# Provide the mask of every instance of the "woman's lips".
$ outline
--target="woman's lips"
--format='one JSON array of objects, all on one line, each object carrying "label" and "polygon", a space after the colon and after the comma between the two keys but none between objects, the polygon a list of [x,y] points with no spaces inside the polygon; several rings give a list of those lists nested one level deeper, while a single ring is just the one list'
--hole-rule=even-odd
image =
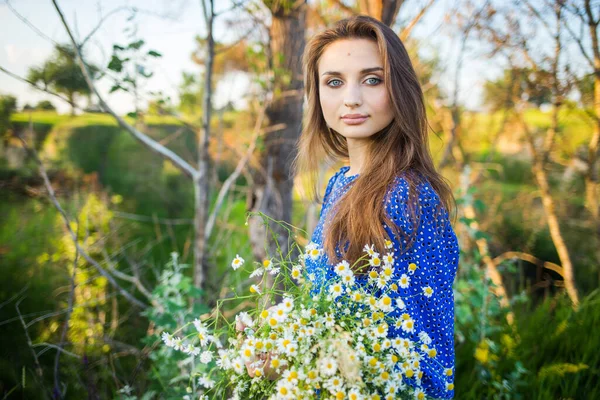
[{"label": "woman's lips", "polygon": [[368,119],[368,115],[367,117],[349,118],[347,117],[342,119],[343,122],[349,125],[356,125],[360,124],[364,122]]}]

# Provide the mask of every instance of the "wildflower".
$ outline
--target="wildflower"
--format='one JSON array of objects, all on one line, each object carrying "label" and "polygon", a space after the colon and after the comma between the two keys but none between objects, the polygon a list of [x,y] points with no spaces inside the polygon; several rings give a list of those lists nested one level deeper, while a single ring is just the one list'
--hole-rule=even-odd
[{"label": "wildflower", "polygon": [[251,284],[250,291],[252,293],[256,293],[260,295],[261,293],[262,295],[262,293],[258,286],[254,284],[252,286]]},{"label": "wildflower", "polygon": [[452,376],[453,374],[452,368],[445,368],[444,370],[444,374],[447,376]]},{"label": "wildflower", "polygon": [[264,260],[263,261],[263,266],[268,272],[272,267],[272,261],[270,259],[266,259]]},{"label": "wildflower", "polygon": [[294,399],[295,397],[293,390],[293,385],[291,385],[288,381],[281,379],[277,382],[276,391],[277,397],[275,398],[282,399]]},{"label": "wildflower", "polygon": [[251,316],[246,312],[240,312],[236,317],[236,322],[239,321],[246,326],[250,326],[248,327],[254,326],[254,321],[253,321]]},{"label": "wildflower", "polygon": [[181,350],[185,353],[193,356],[197,356],[199,354],[200,350],[200,349],[191,344],[188,344]]},{"label": "wildflower", "polygon": [[335,298],[336,298],[342,294],[342,288],[341,284],[337,283],[329,286],[329,293],[331,293],[334,299]]},{"label": "wildflower", "polygon": [[162,335],[162,339],[166,346],[171,347],[175,346],[174,345],[174,336],[166,332],[163,332]]},{"label": "wildflower", "polygon": [[415,390],[414,397],[417,400],[422,400],[426,398],[424,393],[422,389],[418,388]]},{"label": "wildflower", "polygon": [[264,272],[265,271],[263,267],[259,267],[252,272],[249,277],[252,278],[262,275]]},{"label": "wildflower", "polygon": [[200,356],[200,362],[204,364],[206,364],[210,362],[212,360],[213,354],[212,352],[207,350],[207,351],[202,352],[202,353]]},{"label": "wildflower", "polygon": [[446,390],[450,391],[453,390],[454,390],[454,384],[449,382],[447,382],[446,385]]},{"label": "wildflower", "polygon": [[242,347],[241,351],[241,355],[244,361],[250,361],[254,355],[255,353],[255,349],[254,347],[247,344],[246,344]]},{"label": "wildflower", "polygon": [[402,310],[406,308],[406,306],[404,302],[401,298],[397,298],[396,301],[396,307],[400,310]]},{"label": "wildflower", "polygon": [[301,277],[302,279],[301,266],[299,265],[294,265],[291,272],[291,277],[296,280],[299,280]]},{"label": "wildflower", "polygon": [[387,249],[391,249],[393,246],[393,242],[387,239],[385,241],[385,248]]},{"label": "wildflower", "polygon": [[352,273],[352,271],[350,268],[350,264],[345,260],[343,260],[334,267],[334,271],[337,275],[342,276],[346,275],[344,274]]},{"label": "wildflower", "polygon": [[355,285],[355,279],[354,275],[347,274],[343,276],[342,277],[342,281],[346,286],[350,287]]},{"label": "wildflower", "polygon": [[279,267],[277,268],[272,268],[269,272],[270,275],[276,275],[280,272],[280,268]]},{"label": "wildflower", "polygon": [[233,368],[236,373],[241,374],[244,372],[245,366],[245,365],[241,357],[238,357],[233,360],[232,360],[231,364]]},{"label": "wildflower", "polygon": [[401,288],[405,289],[409,287],[410,279],[406,274],[402,274],[402,275],[400,278],[400,284],[399,284]]},{"label": "wildflower", "polygon": [[429,286],[427,286],[423,288],[424,295],[429,298],[431,297],[433,293],[433,289]]},{"label": "wildflower", "polygon": [[382,269],[382,271],[381,275],[387,279],[390,279],[392,276],[394,272],[394,268],[390,264],[386,264]]},{"label": "wildflower", "polygon": [[419,339],[424,343],[428,345],[431,344],[432,339],[429,336],[425,331],[421,331],[419,334]]},{"label": "wildflower", "polygon": [[281,304],[282,309],[286,312],[291,312],[294,306],[294,302],[293,298],[289,297],[284,297],[284,298]]},{"label": "wildflower", "polygon": [[215,385],[215,381],[211,380],[208,376],[209,375],[205,374],[199,378],[198,381],[198,385],[203,387],[209,389],[213,388]]},{"label": "wildflower", "polygon": [[417,266],[415,263],[410,263],[408,267],[408,271],[410,274],[414,274],[415,270],[416,272]]},{"label": "wildflower", "polygon": [[321,372],[325,375],[330,376],[334,374],[336,372],[337,368],[337,363],[334,358],[329,357],[327,357],[321,360]]},{"label": "wildflower", "polygon": [[378,304],[378,308],[383,311],[385,312],[389,312],[393,310],[392,300],[389,296],[385,295],[379,299]]},{"label": "wildflower", "polygon": [[402,328],[405,332],[410,333],[412,333],[414,330],[414,321],[410,318],[408,319],[403,321],[402,324]]},{"label": "wildflower", "polygon": [[370,260],[369,261],[370,265],[375,267],[379,267],[381,264],[381,260],[378,255],[379,254],[375,253],[377,255],[372,256]]},{"label": "wildflower", "polygon": [[231,267],[235,270],[236,270],[244,264],[245,260],[242,258],[237,254],[236,255],[236,256],[233,261],[232,260]]},{"label": "wildflower", "polygon": [[372,243],[369,247],[369,245],[365,245],[363,249],[369,256],[373,257],[377,257],[380,255],[374,250],[374,246]]},{"label": "wildflower", "polygon": [[325,326],[328,328],[330,328],[334,326],[335,324],[335,319],[332,314],[326,313],[324,318],[325,320]]}]

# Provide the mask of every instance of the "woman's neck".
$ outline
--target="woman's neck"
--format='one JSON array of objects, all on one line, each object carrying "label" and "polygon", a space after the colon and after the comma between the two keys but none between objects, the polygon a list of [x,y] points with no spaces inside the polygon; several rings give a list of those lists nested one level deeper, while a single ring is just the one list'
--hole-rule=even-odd
[{"label": "woman's neck", "polygon": [[361,139],[347,138],[347,144],[349,156],[350,169],[346,172],[347,176],[350,176],[358,174],[362,171],[366,154],[368,142],[368,139]]}]

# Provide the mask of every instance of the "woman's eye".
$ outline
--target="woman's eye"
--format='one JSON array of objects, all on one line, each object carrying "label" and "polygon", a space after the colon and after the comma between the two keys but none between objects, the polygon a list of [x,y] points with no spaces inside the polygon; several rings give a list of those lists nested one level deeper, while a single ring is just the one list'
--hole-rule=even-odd
[{"label": "woman's eye", "polygon": [[[371,81],[376,81],[370,84],[372,86],[374,86],[382,82],[382,80],[378,78],[372,77],[366,79],[366,82]],[[327,81],[327,85],[331,87],[337,87],[341,85],[332,85],[333,82],[342,82],[338,79],[334,79],[328,82]]]},{"label": "woman's eye", "polygon": [[380,84],[378,83],[382,82],[382,80],[378,78],[372,77],[370,78],[368,78],[367,81],[372,80],[377,81],[372,85]]}]

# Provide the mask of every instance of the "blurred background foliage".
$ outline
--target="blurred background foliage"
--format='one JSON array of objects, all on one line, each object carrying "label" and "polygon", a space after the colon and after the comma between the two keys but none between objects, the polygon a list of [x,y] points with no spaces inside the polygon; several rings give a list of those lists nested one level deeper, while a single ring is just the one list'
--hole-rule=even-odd
[{"label": "blurred background foliage", "polygon": [[[30,79],[66,92],[75,109],[81,96],[89,102],[84,112],[58,115],[51,99],[33,106],[20,104],[14,96],[0,95],[0,260],[3,278],[0,284],[0,395],[4,398],[58,398],[55,387],[56,345],[65,346],[60,363],[60,386],[65,398],[125,398],[129,399],[182,398],[187,380],[176,354],[158,344],[161,330],[171,330],[210,310],[213,304],[193,302],[200,294],[191,283],[189,264],[193,262],[194,188],[180,170],[142,146],[109,115],[98,110],[76,71],[72,87],[53,76],[73,66],[71,49],[58,46],[55,54],[40,67],[32,66]],[[526,93],[523,119],[533,132],[544,133],[554,125],[550,105],[554,100],[548,76],[523,67],[508,69],[499,77],[485,83],[483,94],[484,111],[472,111],[451,103],[451,98],[436,81],[444,67],[438,55],[424,57],[416,51],[422,43],[409,37],[405,40],[425,90],[432,129],[430,144],[437,163],[442,158],[444,137],[460,113],[460,135],[455,145],[464,158],[455,157],[440,171],[453,183],[461,217],[454,226],[461,244],[461,259],[455,289],[456,399],[599,399],[600,336],[593,334],[600,321],[598,229],[586,208],[584,175],[578,167],[594,134],[593,83],[588,74],[576,79],[573,88],[580,99],[564,99],[557,114],[557,139],[545,167],[556,212],[575,271],[575,278],[581,301],[578,310],[573,307],[560,274],[535,262],[510,257],[498,264],[510,306],[501,305],[476,241],[485,237],[491,258],[509,252],[527,253],[539,261],[562,265],[550,231],[527,145],[518,121],[509,117]],[[197,132],[190,123],[201,120],[204,91],[204,71],[182,73],[178,103],[158,96],[135,101],[135,111],[124,118],[193,165],[197,162]],[[245,172],[236,179],[217,216],[218,230],[208,239],[207,261],[211,267],[205,290],[213,299],[244,291],[253,282],[228,268],[236,254],[255,262],[245,223],[252,178]],[[254,102],[248,110],[238,110],[229,105],[213,115],[209,151],[212,162],[211,187],[221,187],[250,143],[258,112]],[[71,219],[79,244],[132,294],[154,302],[144,313],[123,299],[76,250],[61,217],[49,199],[35,162],[27,154],[16,136],[24,137],[41,157],[59,201]],[[269,78],[261,75],[269,66],[265,44],[245,39],[233,47],[217,43],[216,80],[229,68],[254,74],[259,87],[267,86]],[[300,180],[293,193],[292,224],[305,231],[296,240],[306,245],[318,207],[299,195]],[[482,178],[469,188],[460,184],[466,166],[482,171]],[[206,40],[198,35],[194,61],[204,65]],[[320,16],[326,20],[349,12],[342,2],[330,2],[338,5]],[[67,336],[61,337],[71,290],[74,296]],[[516,82],[516,97],[507,102],[499,100]],[[477,216],[466,218],[463,210],[473,206]],[[120,63],[124,48],[141,49],[120,45],[115,54]],[[216,202],[217,190],[211,190],[210,205]],[[130,87],[141,85],[130,74]],[[325,172],[328,177],[339,165]],[[140,79],[152,75],[146,70]]]}]

